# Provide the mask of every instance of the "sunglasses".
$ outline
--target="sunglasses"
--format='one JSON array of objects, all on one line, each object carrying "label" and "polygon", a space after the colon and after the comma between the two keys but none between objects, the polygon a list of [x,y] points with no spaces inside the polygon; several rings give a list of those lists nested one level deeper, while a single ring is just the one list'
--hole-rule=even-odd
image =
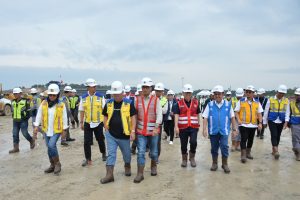
[{"label": "sunglasses", "polygon": [[253,91],[247,90],[246,89],[246,93],[255,93]]},{"label": "sunglasses", "polygon": [[58,95],[52,94],[47,95],[50,97],[50,96],[55,97]]}]

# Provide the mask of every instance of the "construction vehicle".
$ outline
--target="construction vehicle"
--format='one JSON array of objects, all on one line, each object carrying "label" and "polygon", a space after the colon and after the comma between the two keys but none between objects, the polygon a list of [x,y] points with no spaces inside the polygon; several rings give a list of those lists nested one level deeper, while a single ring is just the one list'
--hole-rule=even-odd
[{"label": "construction vehicle", "polygon": [[6,95],[2,97],[0,97],[1,98],[0,101],[0,114],[3,115],[7,116],[11,115],[12,108],[11,101],[9,98],[10,95]]}]

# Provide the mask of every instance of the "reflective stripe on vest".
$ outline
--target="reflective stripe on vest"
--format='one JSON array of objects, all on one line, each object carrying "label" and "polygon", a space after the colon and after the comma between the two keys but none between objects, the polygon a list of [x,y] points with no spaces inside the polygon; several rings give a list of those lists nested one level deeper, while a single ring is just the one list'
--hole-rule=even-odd
[{"label": "reflective stripe on vest", "polygon": [[[121,118],[123,129],[125,135],[130,135],[131,131],[131,125],[130,108],[130,104],[129,100],[128,100],[124,98],[122,103],[120,112],[121,116]],[[114,111],[114,99],[110,99],[108,103],[107,101],[107,115],[108,113],[107,126],[108,126]]]},{"label": "reflective stripe on vest", "polygon": [[[55,105],[54,123],[53,126],[54,134],[59,134],[63,132],[63,112],[65,105],[63,102],[59,102],[59,103]],[[48,122],[48,103],[45,99],[42,103],[42,119],[41,121],[42,129],[45,132],[49,131],[48,130]]]},{"label": "reflective stripe on vest", "polygon": [[287,98],[283,97],[280,103],[279,100],[274,98],[275,97],[271,97],[269,100],[270,102],[270,107],[268,115],[268,120],[273,121],[277,119],[279,116],[279,118],[281,121],[285,121],[285,113],[289,102]]},{"label": "reflective stripe on vest", "polygon": [[151,96],[148,103],[147,108],[145,108],[145,104],[144,97],[140,96],[138,96],[136,100],[137,116],[137,133],[145,136],[149,136],[153,135],[153,131],[155,127],[156,123],[156,108],[157,100],[158,98],[154,96]]},{"label": "reflective stripe on vest", "polygon": [[300,110],[296,103],[296,101],[291,101],[290,105],[291,109],[291,114],[290,123],[296,125],[300,124]]},{"label": "reflective stripe on vest", "polygon": [[232,103],[232,107],[234,110],[238,101],[237,97],[233,97],[231,101]]},{"label": "reflective stripe on vest", "polygon": [[70,97],[70,107],[71,109],[75,109],[76,107],[76,103],[77,103],[79,98],[77,97],[79,96],[73,96],[75,97]]},{"label": "reflective stripe on vest", "polygon": [[188,108],[183,98],[178,103],[179,108],[180,112],[178,120],[178,128],[180,129],[184,129],[190,127],[195,128],[199,128],[200,125],[199,124],[197,111],[198,109],[198,101],[193,99],[191,102],[190,107]]},{"label": "reflective stripe on vest", "polygon": [[91,96],[88,96],[82,99],[83,106],[85,114],[85,122],[89,123],[93,122],[95,123],[99,123],[103,122],[102,107],[102,97],[100,97],[95,95],[93,96],[91,101]]},{"label": "reflective stripe on vest", "polygon": [[27,113],[26,108],[27,100],[23,99],[21,99],[18,103],[15,99],[12,103],[13,111],[13,119],[18,120],[20,120],[26,117]]},{"label": "reflective stripe on vest", "polygon": [[257,115],[259,106],[259,102],[253,100],[251,104],[249,104],[247,98],[244,98],[240,100],[240,106],[239,117],[243,124],[247,124],[252,123],[250,124],[256,125],[257,123]]},{"label": "reflective stripe on vest", "polygon": [[216,105],[215,101],[213,101],[208,104],[209,108],[208,131],[209,130],[210,135],[215,135],[219,133],[222,135],[229,135],[230,131],[231,115],[230,117],[231,103],[225,100],[224,101],[223,105],[220,108]]}]

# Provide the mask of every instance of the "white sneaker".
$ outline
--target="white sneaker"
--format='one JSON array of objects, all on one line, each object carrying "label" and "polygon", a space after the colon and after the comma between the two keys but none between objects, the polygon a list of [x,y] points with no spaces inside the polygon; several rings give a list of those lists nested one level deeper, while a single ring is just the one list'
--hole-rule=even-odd
[{"label": "white sneaker", "polygon": [[170,141],[169,144],[173,145],[173,141]]}]

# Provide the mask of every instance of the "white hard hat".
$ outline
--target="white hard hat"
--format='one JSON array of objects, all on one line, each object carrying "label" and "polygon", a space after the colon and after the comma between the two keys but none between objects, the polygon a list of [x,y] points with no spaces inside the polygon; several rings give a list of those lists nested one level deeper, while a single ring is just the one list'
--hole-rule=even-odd
[{"label": "white hard hat", "polygon": [[97,86],[97,84],[95,80],[91,78],[88,78],[85,83],[85,85],[89,87],[93,87]]},{"label": "white hard hat", "polygon": [[138,90],[137,92],[136,90],[135,95],[138,96],[139,94]]},{"label": "white hard hat", "polygon": [[250,91],[255,92],[255,89],[253,85],[248,85],[245,90],[249,90]]},{"label": "white hard hat", "polygon": [[227,95],[231,95],[233,93],[231,91],[227,91],[226,94]]},{"label": "white hard hat", "polygon": [[162,83],[158,83],[154,85],[156,86],[155,87],[154,90],[163,91],[164,91],[164,84]]},{"label": "white hard hat", "polygon": [[260,95],[265,93],[265,89],[264,88],[260,88],[257,90],[257,94]]},{"label": "white hard hat", "polygon": [[43,91],[45,92],[40,93],[40,96],[45,97],[49,96],[47,95],[47,91]]},{"label": "white hard hat", "polygon": [[31,88],[30,91],[31,94],[36,94],[38,92],[36,88]]},{"label": "white hard hat", "polygon": [[57,84],[50,84],[48,87],[48,95],[51,94],[52,94],[56,95],[60,92],[59,87]]},{"label": "white hard hat", "polygon": [[14,88],[13,90],[13,94],[17,94],[22,93],[22,90],[19,88]]},{"label": "white hard hat", "polygon": [[224,91],[224,90],[223,86],[219,85],[216,85],[213,89],[212,91],[214,92],[218,92],[223,93]]},{"label": "white hard hat", "polygon": [[155,91],[151,91],[151,95],[154,96],[156,95]]},{"label": "white hard hat", "polygon": [[185,84],[183,87],[182,93],[183,92],[188,92],[193,93],[193,88],[191,84]]},{"label": "white hard hat", "polygon": [[283,93],[286,94],[287,92],[287,86],[285,85],[279,85],[277,92]]},{"label": "white hard hat", "polygon": [[244,96],[244,92],[243,88],[237,88],[236,91],[236,96],[239,97],[243,97]]},{"label": "white hard hat", "polygon": [[300,95],[300,88],[297,88],[294,93],[296,95]]},{"label": "white hard hat", "polygon": [[124,89],[126,93],[127,92],[130,92],[131,91],[131,87],[128,85],[126,85]]},{"label": "white hard hat", "polygon": [[142,87],[141,84],[138,84],[137,86],[137,90],[138,92],[142,91]]},{"label": "white hard hat", "polygon": [[107,94],[111,94],[111,90],[107,90],[106,93]]},{"label": "white hard hat", "polygon": [[169,90],[167,93],[167,95],[175,95],[174,91],[173,90]]},{"label": "white hard hat", "polygon": [[71,86],[65,86],[64,89],[64,91],[68,92],[72,92],[72,90]]},{"label": "white hard hat", "polygon": [[150,78],[146,77],[142,79],[141,86],[147,86],[151,87],[153,84],[153,82]]},{"label": "white hard hat", "polygon": [[77,92],[76,89],[72,89],[72,92],[75,93]]},{"label": "white hard hat", "polygon": [[111,85],[110,95],[111,94],[122,94],[123,92],[123,86],[122,82],[118,81],[114,81]]}]

